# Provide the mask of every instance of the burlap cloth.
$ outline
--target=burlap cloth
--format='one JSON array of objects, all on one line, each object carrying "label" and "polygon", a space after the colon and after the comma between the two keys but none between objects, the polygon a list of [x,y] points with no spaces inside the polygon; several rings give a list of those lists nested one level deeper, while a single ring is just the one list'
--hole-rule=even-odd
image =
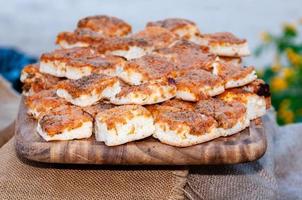
[{"label": "burlap cloth", "polygon": [[[133,167],[104,166],[54,165],[40,165],[17,158],[14,149],[13,138],[0,149],[0,199],[184,199],[298,199],[302,199],[302,155],[302,140],[300,136],[302,131],[302,125],[294,125],[280,128],[276,126],[272,113],[264,117],[265,126],[268,139],[268,148],[266,154],[258,161],[244,164],[221,166],[198,166],[189,168],[189,175],[186,167],[169,168],[163,167]],[[12,101],[4,101],[8,104],[3,104],[2,95],[0,99],[1,111],[8,109],[7,113],[14,114],[17,108],[18,95],[11,95]],[[5,142],[13,133],[12,124],[4,130],[0,131],[0,143],[3,137]],[[3,86],[0,81],[0,94],[6,94],[6,99],[10,94],[7,84]],[[15,118],[1,115],[0,124],[10,121]]]}]

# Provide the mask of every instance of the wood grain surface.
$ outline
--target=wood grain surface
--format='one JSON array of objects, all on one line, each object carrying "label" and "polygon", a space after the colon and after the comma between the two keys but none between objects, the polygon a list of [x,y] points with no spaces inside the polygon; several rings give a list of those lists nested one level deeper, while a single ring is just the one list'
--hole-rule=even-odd
[{"label": "wood grain surface", "polygon": [[260,158],[265,153],[267,145],[265,133],[262,124],[251,123],[251,126],[243,131],[232,136],[219,138],[209,142],[189,147],[183,148],[175,147],[163,144],[151,137],[141,140],[114,147],[108,147],[102,142],[96,142],[93,136],[90,139],[67,141],[45,142],[36,131],[36,120],[26,114],[26,108],[23,99],[21,102],[15,130],[16,138],[16,150],[18,155],[29,160],[47,163],[106,164],[121,165],[196,165],[219,164],[232,164],[252,161]]}]

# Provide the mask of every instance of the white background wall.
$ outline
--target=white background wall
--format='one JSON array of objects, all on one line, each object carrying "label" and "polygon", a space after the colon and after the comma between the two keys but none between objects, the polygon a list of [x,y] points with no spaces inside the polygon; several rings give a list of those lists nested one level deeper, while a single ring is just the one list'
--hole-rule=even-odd
[{"label": "white background wall", "polygon": [[[259,36],[262,31],[268,31],[277,32],[283,22],[297,20],[302,17],[301,9],[302,7],[302,0],[235,0],[229,1],[218,0],[214,1],[206,0],[200,1],[186,0],[149,0],[145,1],[139,0],[90,0],[86,1],[80,0],[44,0],[0,0],[0,45],[14,46],[32,55],[37,55],[54,48],[54,40],[57,33],[61,31],[73,29],[78,19],[87,15],[102,14],[107,14],[119,17],[127,21],[133,25],[135,31],[143,28],[145,23],[151,20],[156,20],[168,17],[181,17],[190,19],[198,23],[202,32],[229,31],[248,39],[252,50],[259,42]],[[254,63],[261,65],[258,61],[252,59]]]}]

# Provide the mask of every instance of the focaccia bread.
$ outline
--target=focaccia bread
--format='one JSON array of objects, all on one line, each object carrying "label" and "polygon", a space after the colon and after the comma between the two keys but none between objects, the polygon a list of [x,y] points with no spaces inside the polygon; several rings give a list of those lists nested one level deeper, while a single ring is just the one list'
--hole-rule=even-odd
[{"label": "focaccia bread", "polygon": [[57,140],[68,140],[88,138],[94,133],[96,140],[110,146],[120,145],[153,136],[163,143],[179,147],[186,147],[209,141],[219,137],[229,136],[237,133],[248,127],[251,121],[263,116],[271,105],[269,87],[263,80],[258,79],[253,65],[244,66],[242,58],[250,53],[247,40],[239,38],[230,32],[204,33],[200,31],[196,23],[186,19],[172,18],[150,22],[141,30],[132,33],[131,25],[118,18],[105,15],[96,15],[80,19],[74,30],[59,33],[56,39],[59,48],[41,55],[39,63],[27,66],[23,69],[20,79],[23,84],[23,92],[28,114],[38,121],[37,131],[46,141]]}]

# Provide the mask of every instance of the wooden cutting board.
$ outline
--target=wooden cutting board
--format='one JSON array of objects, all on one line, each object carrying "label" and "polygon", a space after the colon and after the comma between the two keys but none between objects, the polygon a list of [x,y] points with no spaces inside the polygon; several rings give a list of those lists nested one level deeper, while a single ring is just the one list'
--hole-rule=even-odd
[{"label": "wooden cutting board", "polygon": [[250,127],[232,136],[219,138],[209,142],[189,147],[183,148],[175,147],[160,143],[159,141],[150,137],[142,140],[133,142],[118,146],[112,147],[108,147],[102,142],[95,141],[94,137],[89,139],[68,141],[47,142],[42,139],[36,131],[36,120],[26,114],[26,108],[22,98],[17,119],[15,132],[16,136],[16,150],[19,155],[29,160],[47,163],[70,163],[93,164],[134,165],[195,165],[218,164],[233,164],[251,161],[259,159],[265,152],[267,146],[265,133],[262,125],[256,125],[253,121]]}]

